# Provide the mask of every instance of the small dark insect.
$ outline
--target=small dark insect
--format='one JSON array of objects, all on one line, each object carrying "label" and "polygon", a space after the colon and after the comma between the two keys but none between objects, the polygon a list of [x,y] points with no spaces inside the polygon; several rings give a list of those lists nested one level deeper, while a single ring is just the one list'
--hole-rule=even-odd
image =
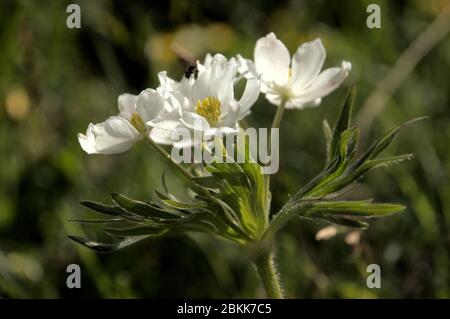
[{"label": "small dark insect", "polygon": [[197,78],[198,74],[197,62],[196,61],[189,65],[184,74],[184,75],[188,80],[193,74],[195,79]]}]

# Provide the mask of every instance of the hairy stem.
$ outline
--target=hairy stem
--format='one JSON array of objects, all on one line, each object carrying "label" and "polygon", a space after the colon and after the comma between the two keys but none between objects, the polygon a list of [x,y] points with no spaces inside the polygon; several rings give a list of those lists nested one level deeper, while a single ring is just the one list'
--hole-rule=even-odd
[{"label": "hairy stem", "polygon": [[273,299],[282,299],[284,298],[282,290],[280,286],[279,278],[273,258],[273,253],[268,253],[261,256],[254,260],[255,265],[264,287],[268,298]]},{"label": "hairy stem", "polygon": [[[269,251],[259,256],[254,261],[254,263],[262,282],[266,292],[268,298],[273,299],[282,299],[284,298],[282,290],[280,284],[277,270],[273,258],[273,253]],[[271,128],[279,128],[284,112],[285,107],[286,103],[286,99],[283,99],[278,107],[275,115],[273,120]],[[270,176],[267,176],[267,187],[270,187]],[[269,142],[268,147],[270,153],[271,151],[271,143]],[[269,216],[270,207],[267,212],[267,217]],[[269,141],[271,140],[270,134],[269,136]]]},{"label": "hairy stem", "polygon": [[[280,104],[280,105],[277,109],[276,113],[273,120],[271,128],[279,128],[279,126],[281,122],[283,116],[286,103],[286,98],[283,98],[283,99]],[[271,138],[271,132],[269,132],[268,144],[267,146],[268,150],[268,154],[272,154],[272,152],[271,145],[272,147]],[[265,178],[267,182],[267,186],[269,190],[270,188],[270,175],[266,175]],[[270,208],[269,206],[267,214],[267,219],[270,212]]]}]

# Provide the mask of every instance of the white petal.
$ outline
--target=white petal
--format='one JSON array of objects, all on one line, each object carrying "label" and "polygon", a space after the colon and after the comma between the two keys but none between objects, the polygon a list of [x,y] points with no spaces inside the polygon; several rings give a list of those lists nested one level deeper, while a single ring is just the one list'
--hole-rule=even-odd
[{"label": "white petal", "polygon": [[165,119],[169,119],[173,120],[178,119],[181,117],[181,113],[182,107],[179,100],[174,94],[170,93],[166,93],[163,98],[162,100],[162,104],[163,106],[161,112],[159,116]]},{"label": "white petal", "polygon": [[132,126],[130,122],[122,117],[118,116],[112,116],[104,122],[92,126],[91,129],[95,142],[95,147],[96,153],[103,154],[112,154],[125,152],[133,146],[135,142],[142,138],[142,135]]},{"label": "white petal", "polygon": [[205,59],[206,60],[210,59],[209,60],[208,62],[204,61],[206,62],[204,66],[207,67],[211,66],[213,63],[221,65],[225,64],[228,61],[226,57],[223,55],[219,53],[218,53],[211,57],[213,58],[211,60],[208,56],[208,54]]},{"label": "white petal", "polygon": [[313,107],[318,106],[321,102],[322,98],[318,98],[314,100],[306,102],[293,98],[292,98],[288,100],[285,107],[287,108],[285,109],[302,109],[306,107]]},{"label": "white petal", "polygon": [[171,78],[168,76],[166,71],[162,71],[158,73],[158,78],[160,83],[160,87],[167,90],[172,90],[174,86],[175,84],[176,86],[176,81]]},{"label": "white petal", "polygon": [[144,121],[145,122],[151,121],[157,117],[161,112],[163,108],[163,103],[160,94],[156,91],[152,89],[146,89],[140,93],[137,99],[136,103],[136,107],[137,111]]},{"label": "white petal", "polygon": [[138,96],[126,93],[125,94],[121,94],[118,98],[118,107],[120,112],[119,115],[129,120],[131,117],[131,115],[136,111],[135,104]]},{"label": "white petal", "polygon": [[325,59],[326,53],[324,48],[320,39],[315,40],[310,42],[305,43],[298,48],[292,60],[292,81],[293,91],[298,90],[310,84],[315,80],[319,73],[321,69]]},{"label": "white petal", "polygon": [[92,129],[94,125],[90,123],[87,129],[86,135],[85,135],[81,133],[78,134],[78,140],[80,145],[85,152],[89,154],[96,154],[97,152],[95,146],[95,138],[92,132]]},{"label": "white petal", "polygon": [[284,44],[279,40],[276,37],[274,33],[269,33],[268,35],[259,39],[256,43],[254,54],[255,65],[258,73],[262,74],[262,78],[266,81],[273,81],[280,85],[286,84],[289,78],[289,74],[290,56],[288,51]]},{"label": "white petal", "polygon": [[150,131],[150,138],[154,141],[159,144],[171,145],[175,142],[174,138],[174,134],[176,131],[181,125],[179,122],[175,121],[167,120],[169,121],[163,121],[156,124],[154,128]]},{"label": "white petal", "polygon": [[273,93],[269,93],[265,94],[266,99],[272,104],[278,106],[280,106],[282,99],[282,98],[279,94]]},{"label": "white petal", "polygon": [[199,70],[199,71],[203,71],[205,68],[210,67],[213,60],[213,56],[209,53],[207,53],[203,62],[204,63],[199,63],[201,62],[197,61],[197,66]]},{"label": "white petal", "polygon": [[216,127],[223,127],[234,126],[239,119],[240,111],[240,106],[239,102],[233,99],[228,99],[230,100],[222,101],[221,106],[221,115]]},{"label": "white petal", "polygon": [[238,72],[246,78],[259,77],[259,74],[257,73],[255,65],[253,61],[249,59],[243,58],[239,53],[236,57],[236,58],[238,65]]},{"label": "white petal", "polygon": [[223,55],[217,54],[213,58],[213,60],[208,67],[206,67],[203,71],[199,70],[197,79],[193,85],[193,89],[192,104],[196,104],[198,100],[201,100],[209,96],[217,97],[221,100],[227,99],[233,96],[233,83],[237,70],[237,64],[234,58],[231,58],[228,62]]},{"label": "white petal", "polygon": [[204,131],[210,128],[209,124],[205,118],[193,112],[183,112],[181,122],[191,129],[200,131]]},{"label": "white petal", "polygon": [[238,119],[239,120],[246,116],[249,112],[250,109],[254,104],[258,98],[260,90],[260,82],[257,78],[252,78],[247,80],[246,86],[243,94],[239,102],[240,106],[239,112]]},{"label": "white petal", "polygon": [[151,127],[156,127],[159,123],[170,120],[171,121],[175,121],[180,122],[181,114],[181,107],[177,99],[170,93],[166,92],[162,98],[162,107],[160,112],[158,116],[146,122],[146,126],[147,125]]},{"label": "white petal", "polygon": [[199,71],[197,79],[193,85],[192,88],[192,105],[196,104],[198,100],[201,100],[211,95],[211,87],[213,72],[213,67],[209,66],[211,67],[206,68],[202,71]]},{"label": "white petal", "polygon": [[166,120],[172,120],[179,119],[181,115],[181,107],[178,99],[174,96],[173,92],[165,91],[156,91],[151,89],[147,89],[141,93],[137,101],[137,108],[139,113],[143,119],[146,124],[150,126],[155,126],[152,124]]},{"label": "white petal", "polygon": [[295,95],[295,99],[304,103],[310,102],[323,97],[327,95],[337,88],[347,77],[351,68],[351,62],[343,61],[341,67],[335,67],[327,69],[320,73],[316,80],[312,84],[299,94]]},{"label": "white petal", "polygon": [[223,69],[216,71],[214,81],[216,85],[215,89],[218,91],[212,92],[212,96],[215,96],[221,101],[233,98],[234,94],[234,79],[236,75],[237,71],[237,64],[235,59],[231,58],[227,63],[222,66]]}]

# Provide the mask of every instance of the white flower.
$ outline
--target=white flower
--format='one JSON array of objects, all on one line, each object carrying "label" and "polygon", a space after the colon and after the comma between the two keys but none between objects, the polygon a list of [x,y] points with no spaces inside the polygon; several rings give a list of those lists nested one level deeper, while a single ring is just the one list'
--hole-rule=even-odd
[{"label": "white flower", "polygon": [[129,94],[123,94],[118,97],[118,101],[119,115],[110,117],[102,123],[94,124],[90,123],[85,134],[78,133],[78,140],[83,150],[89,154],[113,154],[125,152],[129,149],[138,141],[144,138],[146,134],[152,135],[145,123],[164,113],[166,117],[178,112],[171,109],[171,106],[164,103],[158,91],[151,89],[146,89],[137,96]]},{"label": "white flower", "polygon": [[250,113],[250,108],[256,101],[259,95],[260,88],[259,79],[251,78],[247,80],[246,86],[241,98],[236,100],[234,94],[234,86],[238,65],[234,58],[228,60],[218,53],[214,56],[208,55],[203,64],[197,63],[198,74],[197,78],[193,75],[178,82],[169,78],[164,71],[159,74],[161,84],[160,89],[165,102],[169,104],[172,108],[181,110],[179,118],[169,117],[162,111],[159,116],[146,123],[153,128],[152,133],[156,142],[158,137],[167,142],[171,141],[176,147],[186,147],[196,143],[192,140],[182,144],[177,144],[176,132],[180,129],[187,129],[191,131],[198,131],[207,136],[214,136],[218,134],[226,134],[238,131],[238,121]]},{"label": "white flower", "polygon": [[257,99],[260,91],[259,80],[254,78],[248,80],[242,97],[237,101],[234,96],[234,84],[237,71],[237,63],[234,58],[229,60],[218,54],[213,57],[207,54],[204,64],[198,64],[198,77],[183,78],[180,82],[175,81],[167,76],[166,72],[159,72],[160,85],[156,90],[146,89],[137,96],[129,94],[123,94],[118,97],[119,115],[109,117],[106,121],[96,124],[89,124],[86,134],[78,134],[78,139],[83,150],[90,154],[112,154],[124,152],[131,148],[136,142],[148,136],[155,142],[161,144],[173,144],[179,147],[185,147],[193,145],[193,140],[179,142],[177,133],[181,129],[192,131],[199,131],[208,136],[237,132],[239,120],[249,114],[251,107]]},{"label": "white flower", "polygon": [[265,93],[266,97],[271,104],[280,105],[282,100],[286,100],[285,108],[303,108],[309,105],[317,105],[321,103],[321,98],[327,95],[337,88],[344,81],[351,69],[351,63],[346,61],[342,62],[341,67],[333,67],[320,72],[324,62],[326,54],[325,50],[320,39],[305,43],[298,48],[291,61],[290,55],[286,47],[281,41],[277,39],[274,33],[270,33],[257,41],[254,52],[254,62],[238,55],[239,68],[239,72],[247,78],[261,76],[261,92]]}]

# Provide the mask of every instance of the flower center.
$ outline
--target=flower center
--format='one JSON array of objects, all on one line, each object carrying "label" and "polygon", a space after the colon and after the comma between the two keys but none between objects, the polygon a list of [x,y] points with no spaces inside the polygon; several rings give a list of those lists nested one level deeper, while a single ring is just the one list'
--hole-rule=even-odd
[{"label": "flower center", "polygon": [[209,97],[202,99],[204,100],[198,100],[197,103],[196,110],[195,108],[196,113],[204,117],[208,122],[211,126],[215,126],[219,120],[221,113],[221,102],[216,97],[208,96]]},{"label": "flower center", "polygon": [[136,112],[134,112],[131,117],[130,119],[130,123],[141,133],[144,133],[145,131],[145,124],[141,116]]}]

